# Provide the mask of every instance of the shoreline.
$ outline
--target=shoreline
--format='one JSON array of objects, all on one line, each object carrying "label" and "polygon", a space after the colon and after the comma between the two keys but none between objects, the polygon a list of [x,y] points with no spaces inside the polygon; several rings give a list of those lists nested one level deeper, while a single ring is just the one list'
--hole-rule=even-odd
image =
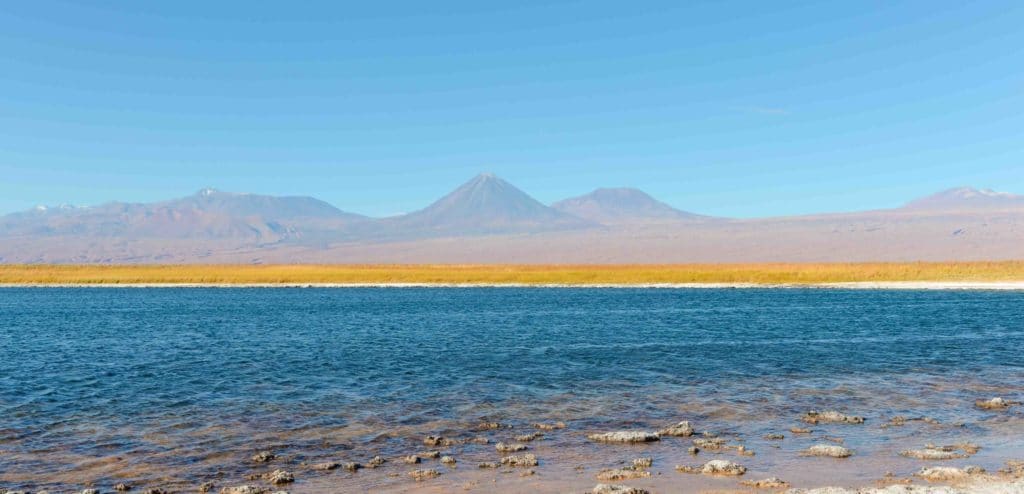
[{"label": "shoreline", "polygon": [[499,283],[394,282],[374,283],[226,283],[217,282],[211,283],[60,283],[0,283],[0,288],[549,288],[621,289],[630,288],[667,289],[827,289],[872,290],[1024,290],[1024,281],[996,282],[983,282],[965,281],[959,282],[937,281],[865,281],[859,282],[809,283]]}]

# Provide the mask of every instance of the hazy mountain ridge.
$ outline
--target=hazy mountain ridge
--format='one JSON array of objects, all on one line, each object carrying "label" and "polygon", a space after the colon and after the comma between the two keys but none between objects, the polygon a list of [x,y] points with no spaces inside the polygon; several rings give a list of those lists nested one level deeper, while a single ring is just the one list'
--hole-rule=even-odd
[{"label": "hazy mountain ridge", "polygon": [[0,262],[183,262],[560,262],[610,263],[997,259],[1024,258],[1024,196],[967,188],[952,189],[913,201],[897,209],[748,220],[713,218],[677,210],[634,188],[602,189],[546,206],[498,177],[483,173],[423,209],[401,216],[377,219],[345,212],[315,198],[237,194],[205,189],[188,197],[153,203],[109,203],[91,207],[38,208],[0,217]]},{"label": "hazy mountain ridge", "polygon": [[599,188],[587,194],[555,202],[551,207],[562,212],[599,223],[606,224],[652,221],[709,219],[709,217],[678,210],[654,198],[642,191],[632,188]]}]

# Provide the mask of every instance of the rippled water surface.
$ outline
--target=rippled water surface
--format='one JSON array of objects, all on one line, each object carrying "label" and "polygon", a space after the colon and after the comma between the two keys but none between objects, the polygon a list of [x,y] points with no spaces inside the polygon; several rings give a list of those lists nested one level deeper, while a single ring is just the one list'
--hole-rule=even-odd
[{"label": "rippled water surface", "polygon": [[[515,490],[583,490],[594,485],[596,471],[642,455],[655,457],[655,477],[633,483],[665,490],[683,480],[706,487],[736,487],[735,479],[699,479],[672,471],[675,464],[696,464],[718,457],[745,463],[751,476],[784,475],[797,486],[824,480],[854,485],[879,479],[887,470],[905,476],[923,464],[897,455],[902,448],[970,440],[983,448],[969,463],[996,469],[1005,459],[1024,456],[1024,417],[1019,406],[1000,413],[975,409],[976,398],[1024,398],[1024,293],[972,291],[866,291],[771,289],[534,289],[512,288],[183,289],[0,288],[0,487],[61,490],[93,485],[108,489],[117,483],[191,491],[204,480],[227,486],[247,482],[246,477],[280,467],[296,473],[291,492],[473,488]],[[729,453],[688,455],[689,439],[673,439],[646,446],[610,446],[589,444],[585,433],[624,428],[655,429],[684,419],[757,452],[753,458]],[[530,446],[541,462],[531,477],[476,468],[476,462],[498,460],[493,443],[531,430],[531,422],[567,423]],[[486,435],[492,445],[466,444],[442,448],[460,461],[456,469],[425,463],[443,473],[437,480],[414,484],[396,457],[429,449],[420,442],[427,433],[460,439]],[[862,426],[818,426],[811,435],[794,436],[787,430],[809,409],[836,409],[868,418]],[[827,437],[841,440],[857,454],[846,460],[800,458],[798,451]],[[384,467],[356,472],[313,472],[309,465],[324,461],[366,461],[376,454],[390,459]],[[880,426],[896,414],[937,419],[888,429]],[[265,449],[280,457],[269,465],[252,463],[250,456]],[[513,429],[472,431],[481,420],[500,421]],[[767,432],[784,432],[784,441],[762,440]]]}]

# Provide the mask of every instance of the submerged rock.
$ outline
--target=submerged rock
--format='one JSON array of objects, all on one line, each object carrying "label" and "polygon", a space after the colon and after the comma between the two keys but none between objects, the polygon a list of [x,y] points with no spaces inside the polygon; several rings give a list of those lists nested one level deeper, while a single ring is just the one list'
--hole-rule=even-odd
[{"label": "submerged rock", "polygon": [[99,490],[92,488],[86,488],[88,489],[84,489],[79,493],[82,494],[100,494]]},{"label": "submerged rock", "polygon": [[1022,402],[1007,400],[1001,397],[996,397],[988,400],[979,400],[974,403],[976,407],[986,410],[1004,410],[1012,406],[1021,404]]},{"label": "submerged rock", "polygon": [[483,462],[478,464],[478,468],[499,468],[500,466],[498,463],[494,462]]},{"label": "submerged rock", "polygon": [[658,435],[654,433],[641,431],[616,431],[612,432],[589,434],[587,438],[592,441],[607,443],[638,443],[658,441],[660,439]]},{"label": "submerged rock", "polygon": [[344,465],[345,470],[352,472],[355,472],[363,467],[360,463],[354,462],[346,462]]},{"label": "submerged rock", "polygon": [[455,465],[457,462],[455,458],[451,456],[442,456],[440,460],[441,463],[447,465]]},{"label": "submerged rock", "polygon": [[650,494],[649,491],[642,489],[624,485],[606,484],[598,484],[591,491],[592,494]]},{"label": "submerged rock", "polygon": [[486,437],[482,436],[476,436],[466,441],[468,442],[466,443],[485,445],[490,443],[490,439]]},{"label": "submerged rock", "polygon": [[503,457],[500,464],[515,467],[530,467],[539,465],[537,458],[532,454],[525,454],[523,455],[514,455]]},{"label": "submerged rock", "polygon": [[853,452],[846,448],[838,445],[816,444],[804,450],[799,454],[802,456],[829,457],[838,458],[844,458],[852,456]]},{"label": "submerged rock", "polygon": [[748,480],[740,482],[742,485],[755,488],[767,489],[784,488],[789,487],[789,483],[782,480],[776,477],[765,478],[767,479],[755,480]]},{"label": "submerged rock", "polygon": [[409,456],[404,456],[402,459],[404,463],[409,464],[417,464],[421,462],[421,458],[419,456],[415,455],[407,455]]},{"label": "submerged rock", "polygon": [[1000,470],[1000,472],[1005,473],[1012,475],[1024,477],[1024,461],[1020,460],[1006,460],[1006,467]]},{"label": "submerged rock", "polygon": [[500,442],[495,445],[495,449],[499,452],[516,452],[523,451],[529,449],[527,445],[514,443],[508,443]]},{"label": "submerged rock", "polygon": [[441,472],[435,469],[420,469],[409,472],[409,476],[418,481],[422,481],[430,479],[435,478],[441,475]]},{"label": "submerged rock", "polygon": [[340,463],[336,462],[323,462],[316,464],[312,465],[311,469],[318,471],[328,471],[336,469],[340,467]]},{"label": "submerged rock", "polygon": [[695,431],[688,421],[682,421],[674,425],[660,430],[657,434],[661,436],[684,437],[688,437],[693,435]]},{"label": "submerged rock", "polygon": [[980,447],[971,443],[961,443],[961,444],[941,446],[937,446],[929,444],[922,449],[903,451],[899,453],[902,456],[916,459],[927,460],[942,460],[964,458],[971,456],[979,451]]},{"label": "submerged rock", "polygon": [[687,449],[688,453],[692,455],[696,455],[698,454],[700,450],[699,448],[695,446],[692,446]]},{"label": "submerged rock", "polygon": [[274,460],[276,457],[276,455],[269,451],[262,451],[255,454],[251,459],[253,462],[260,463],[265,463]]},{"label": "submerged rock", "polygon": [[421,452],[416,455],[417,456],[424,459],[435,459],[440,458],[441,455],[439,451],[424,451],[426,452]]},{"label": "submerged rock", "polygon": [[649,477],[650,473],[642,470],[628,469],[603,469],[597,473],[597,480],[602,481],[617,481]]},{"label": "submerged rock", "polygon": [[532,424],[533,427],[542,430],[546,430],[548,431],[567,428],[564,422],[559,421],[552,423],[536,423]]},{"label": "submerged rock", "polygon": [[813,432],[811,429],[795,427],[790,427],[789,431],[795,434],[809,434]]},{"label": "submerged rock", "polygon": [[476,426],[476,430],[482,431],[485,430],[493,430],[500,429],[504,427],[502,423],[496,422],[481,422]]},{"label": "submerged rock", "polygon": [[693,440],[693,445],[699,448],[715,451],[719,450],[725,447],[727,441],[723,438],[698,438]]},{"label": "submerged rock", "polygon": [[203,482],[199,487],[198,489],[200,493],[206,493],[212,491],[215,487],[215,483],[210,481],[206,481],[208,482]]},{"label": "submerged rock", "polygon": [[653,458],[649,457],[642,457],[636,458],[632,461],[632,468],[637,470],[642,469],[650,468],[653,464]]},{"label": "submerged rock", "polygon": [[385,464],[386,460],[382,457],[378,455],[379,456],[375,456],[368,461],[368,466],[371,468],[376,468]]},{"label": "submerged rock", "polygon": [[456,444],[457,442],[451,439],[439,436],[426,436],[423,441],[424,444],[428,446],[451,446]]},{"label": "submerged rock", "polygon": [[126,492],[130,490],[131,490],[132,486],[130,484],[124,483],[119,483],[114,486],[114,490],[120,492]]},{"label": "submerged rock", "polygon": [[865,421],[864,417],[847,415],[833,410],[821,412],[811,410],[800,419],[811,424],[827,423],[842,424],[863,424]]},{"label": "submerged rock", "polygon": [[782,440],[786,437],[783,434],[779,433],[769,433],[764,436],[764,439],[769,440]]}]

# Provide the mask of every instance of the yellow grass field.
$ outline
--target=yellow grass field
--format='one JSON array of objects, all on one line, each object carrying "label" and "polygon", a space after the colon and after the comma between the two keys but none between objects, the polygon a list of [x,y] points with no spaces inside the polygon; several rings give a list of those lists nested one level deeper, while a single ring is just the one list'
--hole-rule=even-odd
[{"label": "yellow grass field", "polygon": [[679,265],[0,265],[0,284],[316,284],[376,284],[399,283],[475,284],[645,284],[712,283],[807,284],[846,282],[993,282],[1024,281],[1024,261],[989,262],[802,264],[701,264]]}]

